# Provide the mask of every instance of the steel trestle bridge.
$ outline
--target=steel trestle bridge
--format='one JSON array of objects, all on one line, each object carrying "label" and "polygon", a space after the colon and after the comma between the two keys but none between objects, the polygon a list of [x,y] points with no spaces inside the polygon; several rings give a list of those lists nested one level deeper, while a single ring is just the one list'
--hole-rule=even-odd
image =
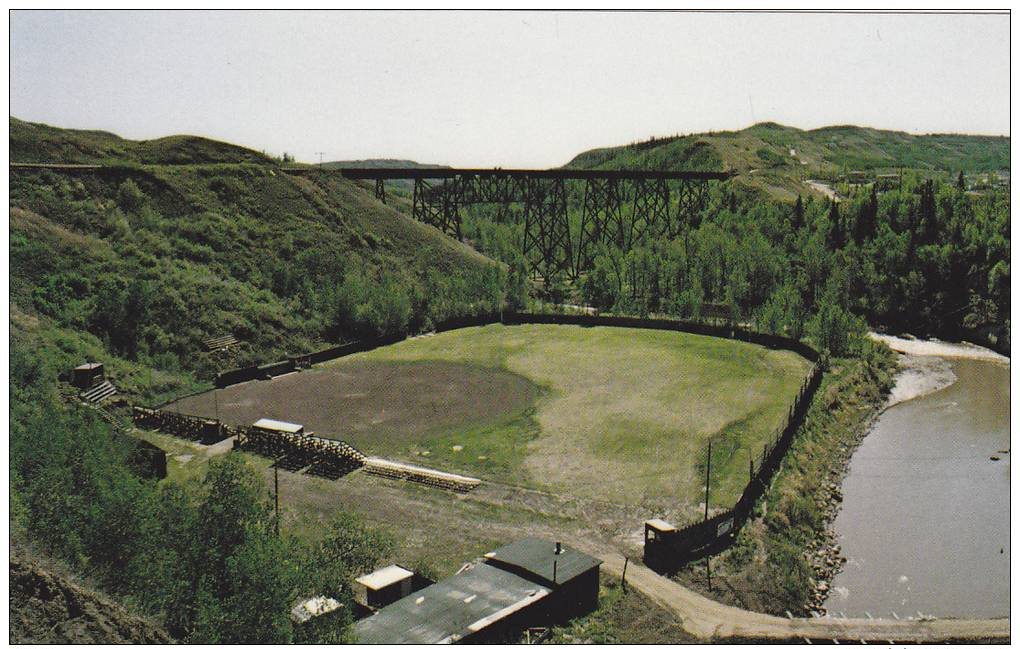
[{"label": "steel trestle bridge", "polygon": [[[414,218],[459,239],[463,239],[461,207],[491,203],[498,206],[497,221],[523,224],[523,240],[518,242],[529,269],[546,280],[559,273],[566,273],[575,278],[590,267],[598,244],[610,244],[627,251],[644,238],[675,238],[697,221],[705,205],[709,183],[729,179],[730,172],[563,169],[550,170],[459,168],[326,168],[287,168],[288,174],[335,173],[352,180],[374,181],[376,198],[386,202],[386,180],[413,180],[412,214]],[[573,233],[568,215],[568,196],[581,197],[580,220]],[[568,182],[579,183],[582,187],[568,191]],[[513,204],[521,205],[517,211],[510,208]]]}]

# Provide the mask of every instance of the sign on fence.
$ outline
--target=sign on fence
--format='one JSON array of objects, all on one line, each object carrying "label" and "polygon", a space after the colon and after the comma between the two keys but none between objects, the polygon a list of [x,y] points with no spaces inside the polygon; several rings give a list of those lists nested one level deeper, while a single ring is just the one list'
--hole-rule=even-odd
[{"label": "sign on fence", "polygon": [[731,531],[733,527],[734,522],[732,517],[731,517],[724,520],[718,525],[717,530],[717,537],[721,537],[725,535]]}]

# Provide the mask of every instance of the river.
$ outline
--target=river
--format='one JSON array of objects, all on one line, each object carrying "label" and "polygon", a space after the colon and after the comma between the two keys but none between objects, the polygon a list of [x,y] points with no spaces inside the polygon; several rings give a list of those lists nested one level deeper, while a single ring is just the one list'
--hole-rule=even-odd
[{"label": "river", "polygon": [[956,358],[934,355],[946,351],[944,343],[926,347],[919,341],[906,341],[900,347],[930,356],[907,355],[891,399],[896,403],[883,412],[851,460],[843,486],[843,505],[832,526],[848,562],[833,580],[825,606],[830,615],[887,617],[1008,617],[1010,602],[1010,505],[1009,360],[976,348],[958,347]]}]

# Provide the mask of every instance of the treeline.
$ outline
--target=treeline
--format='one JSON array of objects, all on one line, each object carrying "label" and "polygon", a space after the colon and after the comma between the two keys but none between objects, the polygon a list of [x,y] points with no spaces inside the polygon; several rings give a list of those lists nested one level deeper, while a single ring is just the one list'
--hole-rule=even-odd
[{"label": "treeline", "polygon": [[[975,338],[1003,349],[1009,348],[1009,193],[968,194],[961,185],[919,179],[906,173],[900,189],[879,193],[874,186],[857,191],[849,201],[798,200],[793,205],[762,201],[717,188],[701,215],[676,239],[644,240],[627,251],[603,243],[593,254],[590,269],[571,285],[563,275],[542,286],[543,296],[553,301],[578,300],[604,311],[645,315],[654,312],[686,318],[722,317],[773,333],[810,338],[819,346],[837,355],[853,354],[868,326],[915,334]],[[519,257],[520,225],[477,209],[465,223],[465,230],[479,248],[512,264]],[[579,230],[579,214],[571,213],[574,232]]]},{"label": "treeline", "polygon": [[[190,489],[165,480],[163,484],[142,480],[129,470],[129,442],[89,410],[61,404],[53,378],[56,367],[20,343],[11,348],[10,479],[12,535],[22,534],[140,612],[153,617],[178,641],[198,643],[350,642],[351,579],[371,569],[391,547],[391,539],[365,526],[359,519],[344,513],[331,523],[321,541],[312,544],[283,532],[278,536],[269,493],[260,475],[246,465],[240,455],[231,453],[212,463],[202,483]],[[301,598],[319,595],[329,596],[344,604],[339,613],[301,626],[290,621],[289,611]]]}]

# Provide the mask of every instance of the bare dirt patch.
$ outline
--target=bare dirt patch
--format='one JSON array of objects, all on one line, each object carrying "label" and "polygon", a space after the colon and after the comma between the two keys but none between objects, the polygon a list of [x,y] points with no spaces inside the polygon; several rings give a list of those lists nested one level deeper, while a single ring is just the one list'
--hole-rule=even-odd
[{"label": "bare dirt patch", "polygon": [[540,388],[522,376],[505,370],[463,363],[440,361],[402,362],[352,360],[347,362],[292,374],[265,381],[253,381],[185,398],[168,405],[167,409],[200,416],[216,417],[232,425],[247,425],[263,417],[299,423],[320,436],[344,440],[365,452],[387,453],[445,434],[455,429],[471,427],[525,411],[540,393]]}]

